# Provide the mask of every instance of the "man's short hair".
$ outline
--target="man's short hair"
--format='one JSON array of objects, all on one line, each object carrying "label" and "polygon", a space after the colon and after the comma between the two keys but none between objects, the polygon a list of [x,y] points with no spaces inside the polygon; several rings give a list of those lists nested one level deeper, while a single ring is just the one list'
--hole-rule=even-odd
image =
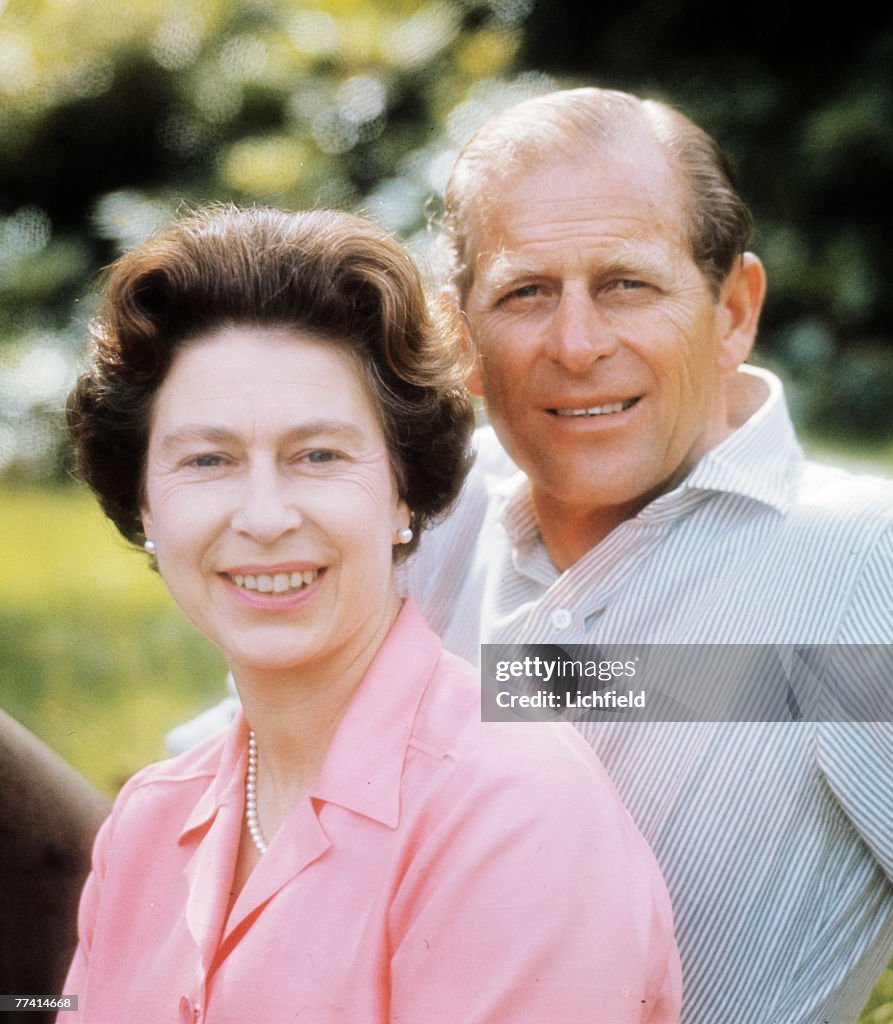
[{"label": "man's short hair", "polygon": [[492,117],[471,138],[457,158],[445,194],[443,228],[449,276],[461,297],[466,295],[473,279],[471,240],[473,229],[499,201],[500,186],[527,169],[547,162],[580,161],[582,155],[594,157],[601,146],[637,137],[654,139],[663,150],[671,167],[679,173],[688,197],[687,232],[692,257],[717,295],[736,258],[746,251],[750,240],[751,218],[738,192],[728,160],[715,141],[691,120],[663,102],[641,99],[625,92],[591,87],[556,91],[521,102]]}]

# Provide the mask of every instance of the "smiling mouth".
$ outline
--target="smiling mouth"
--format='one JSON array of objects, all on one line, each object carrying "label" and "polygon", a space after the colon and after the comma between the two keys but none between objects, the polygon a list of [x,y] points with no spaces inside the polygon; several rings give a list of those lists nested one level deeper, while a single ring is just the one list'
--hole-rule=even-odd
[{"label": "smiling mouth", "polygon": [[238,587],[266,594],[291,594],[301,590],[313,583],[323,570],[316,569],[288,573],[258,574],[225,573],[224,575]]},{"label": "smiling mouth", "polygon": [[633,406],[640,399],[636,397],[626,401],[610,403],[584,408],[555,408],[547,410],[552,414],[561,417],[595,417],[619,413]]}]

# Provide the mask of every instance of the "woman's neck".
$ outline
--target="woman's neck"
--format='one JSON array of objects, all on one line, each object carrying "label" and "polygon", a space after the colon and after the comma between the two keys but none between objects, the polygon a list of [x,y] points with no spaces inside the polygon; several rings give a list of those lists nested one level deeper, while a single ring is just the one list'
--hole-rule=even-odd
[{"label": "woman's neck", "polygon": [[269,838],[317,776],[337,727],[356,690],[399,614],[401,602],[394,592],[370,628],[351,645],[316,661],[282,671],[254,671],[245,666],[231,666],[248,724],[255,734],[258,748],[258,810]]}]

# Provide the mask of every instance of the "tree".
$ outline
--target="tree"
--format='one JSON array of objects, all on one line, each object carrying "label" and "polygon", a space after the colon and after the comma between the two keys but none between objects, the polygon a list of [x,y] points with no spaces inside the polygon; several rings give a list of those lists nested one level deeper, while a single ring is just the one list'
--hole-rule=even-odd
[{"label": "tree", "polygon": [[0,0],[0,473],[61,471],[58,412],[90,314],[89,288],[99,268],[185,205],[215,199],[299,207],[331,205],[365,211],[396,231],[424,258],[427,221],[458,146],[494,108],[536,91],[583,80],[657,96],[677,105],[714,134],[728,151],[757,223],[756,246],[768,264],[771,285],[758,357],[783,367],[798,418],[809,430],[864,439],[893,437],[893,412],[891,255],[882,213],[893,166],[893,27],[881,8],[848,20],[810,9],[807,33],[802,11],[759,0],[730,28],[704,0],[668,5],[642,0],[613,8],[570,0],[545,5],[526,0],[182,0],[67,0]]}]

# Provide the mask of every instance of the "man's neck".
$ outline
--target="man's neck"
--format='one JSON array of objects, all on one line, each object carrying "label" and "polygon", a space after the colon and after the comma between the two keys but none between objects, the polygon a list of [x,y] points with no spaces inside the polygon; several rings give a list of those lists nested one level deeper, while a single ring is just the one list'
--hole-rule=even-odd
[{"label": "man's neck", "polygon": [[769,397],[769,387],[761,377],[741,370],[724,381],[724,399],[730,434],[739,429],[756,412],[762,407]]},{"label": "man's neck", "polygon": [[575,563],[625,521],[635,517],[651,500],[649,496],[629,505],[589,508],[568,505],[548,494],[538,493],[534,488],[532,495],[535,514],[543,541],[552,562],[562,572]]}]

